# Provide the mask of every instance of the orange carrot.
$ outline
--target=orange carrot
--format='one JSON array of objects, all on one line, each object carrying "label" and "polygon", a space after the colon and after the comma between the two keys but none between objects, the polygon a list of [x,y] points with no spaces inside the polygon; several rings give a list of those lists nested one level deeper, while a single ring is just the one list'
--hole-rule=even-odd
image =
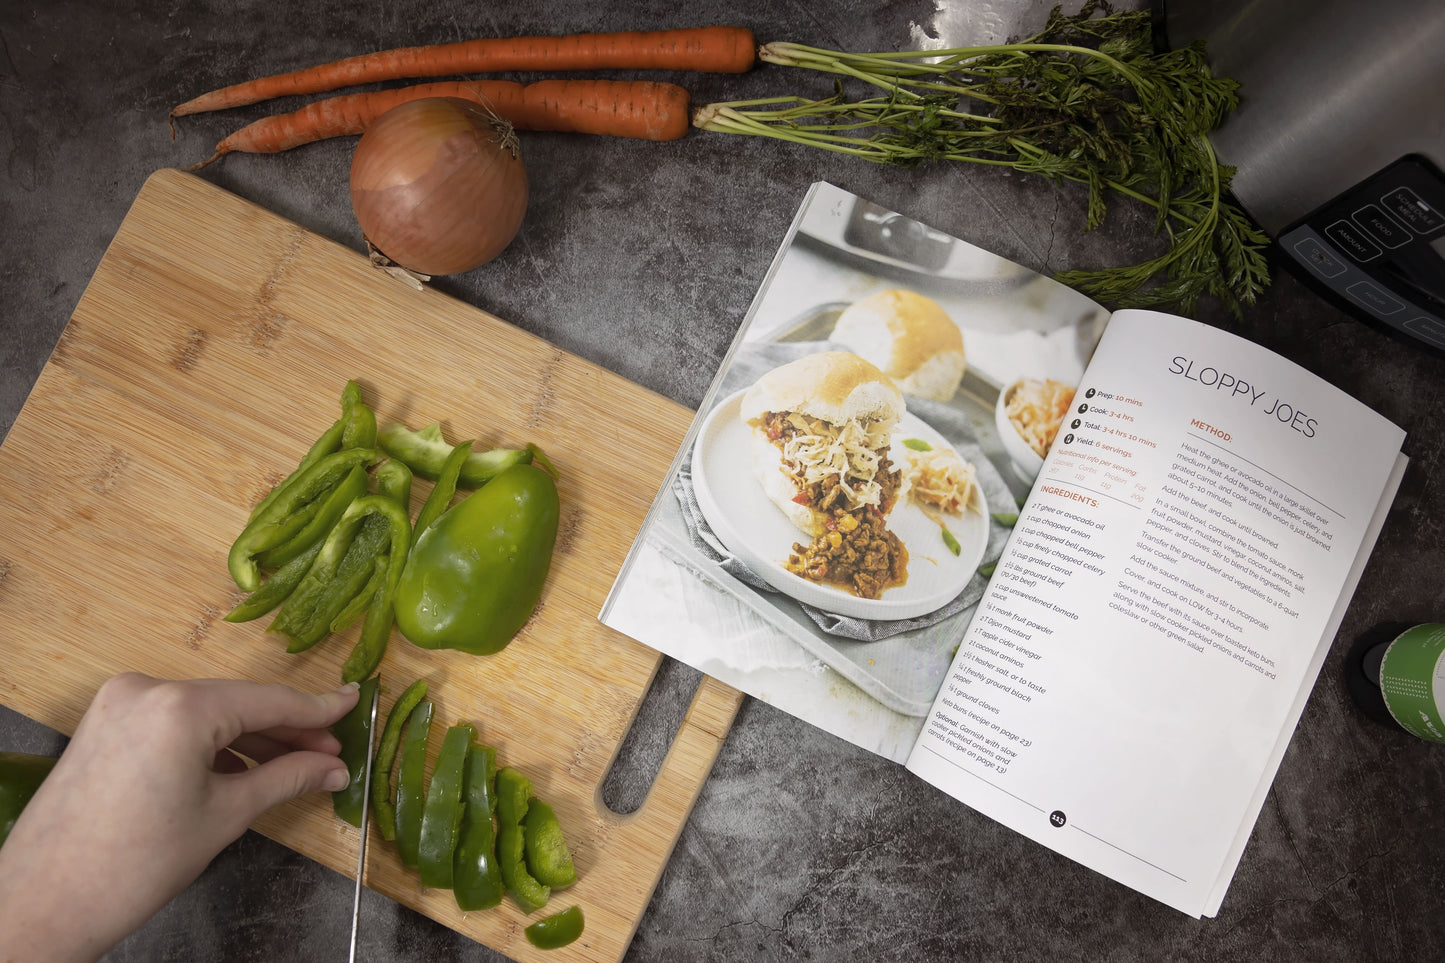
[{"label": "orange carrot", "polygon": [[332,91],[342,87],[382,81],[480,72],[645,69],[738,73],[751,69],[756,54],[753,34],[746,28],[714,26],[647,32],[625,32],[482,39],[437,45],[407,47],[357,56],[293,72],[264,77],[206,93],[172,109],[171,117],[248,105],[276,97]]},{"label": "orange carrot", "polygon": [[688,91],[676,85],[650,81],[548,80],[525,85],[511,81],[475,81],[441,82],[381,91],[344,95],[313,102],[293,112],[265,117],[230,134],[217,144],[214,156],[190,168],[195,171],[231,152],[274,153],[328,138],[363,133],[381,114],[403,102],[430,97],[459,97],[481,103],[518,129],[612,135],[662,141],[676,139],[686,134],[690,124]]}]

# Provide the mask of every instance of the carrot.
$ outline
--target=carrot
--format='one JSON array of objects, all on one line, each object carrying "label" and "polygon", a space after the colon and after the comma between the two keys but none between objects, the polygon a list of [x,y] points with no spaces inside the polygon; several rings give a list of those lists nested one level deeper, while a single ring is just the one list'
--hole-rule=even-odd
[{"label": "carrot", "polygon": [[195,171],[232,152],[274,153],[329,138],[363,133],[381,114],[403,102],[430,97],[458,97],[479,102],[519,129],[612,135],[662,141],[676,139],[686,134],[690,124],[688,91],[676,85],[650,81],[548,80],[525,85],[511,81],[473,81],[441,82],[373,92],[344,95],[315,101],[291,113],[268,116],[239,129],[218,142],[214,156],[189,168]]},{"label": "carrot", "polygon": [[282,96],[328,92],[347,86],[383,81],[481,72],[622,69],[646,69],[741,73],[751,68],[756,54],[753,33],[745,28],[713,26],[648,32],[626,32],[481,39],[437,45],[408,47],[361,55],[302,70],[260,78],[208,92],[172,109],[171,117],[247,105]]}]

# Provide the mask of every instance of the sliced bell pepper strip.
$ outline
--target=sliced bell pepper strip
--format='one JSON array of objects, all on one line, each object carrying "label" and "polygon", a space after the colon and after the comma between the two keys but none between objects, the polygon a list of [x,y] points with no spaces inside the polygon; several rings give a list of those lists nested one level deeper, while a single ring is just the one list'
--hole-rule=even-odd
[{"label": "sliced bell pepper strip", "polygon": [[425,802],[425,774],[426,752],[434,708],[432,703],[425,701],[416,706],[409,717],[398,763],[395,802],[396,842],[402,863],[409,868],[417,868],[421,828]]},{"label": "sliced bell pepper strip", "polygon": [[308,519],[298,510],[328,493],[357,466],[369,466],[383,460],[384,454],[374,449],[349,449],[325,456],[306,469],[286,490],[282,496],[272,501],[247,524],[233,544],[228,555],[228,569],[238,587],[246,591],[254,591],[260,584],[260,572],[256,556],[285,542],[296,535]]},{"label": "sliced bell pepper strip", "polygon": [[269,629],[289,638],[288,653],[304,651],[314,645],[330,631],[332,622],[371,578],[377,556],[384,551],[389,539],[390,557],[386,584],[393,588],[399,580],[409,552],[411,528],[406,510],[387,495],[367,495],[353,501],[331,532],[312,566]]},{"label": "sliced bell pepper strip", "polygon": [[278,569],[323,541],[333,528],[352,501],[366,493],[368,476],[364,468],[357,466],[329,493],[301,511],[308,518],[296,534],[283,543],[259,553],[256,559],[258,566],[264,570]]},{"label": "sliced bell pepper strip", "polygon": [[[390,498],[408,512],[413,478],[412,474],[405,465],[393,459],[382,463],[374,473],[376,494]],[[378,588],[386,575],[387,567],[384,563],[390,552],[377,559],[377,565],[365,589],[354,598],[333,620],[331,627],[332,631],[341,631],[370,606]],[[375,524],[382,519],[369,519],[365,524]],[[367,672],[356,679],[357,682],[371,674]]]},{"label": "sliced bell pepper strip", "polygon": [[394,459],[388,459],[377,467],[374,473],[375,493],[391,498],[409,511],[413,478],[413,473],[404,463]]},{"label": "sliced bell pepper strip", "polygon": [[[447,458],[454,447],[445,441],[439,423],[433,423],[418,431],[413,431],[399,423],[389,423],[378,430],[377,445],[389,455],[406,463],[415,474],[430,481],[438,479]],[[480,452],[473,451],[467,457],[459,474],[457,485],[461,488],[472,489],[479,488],[502,470],[516,464],[530,463],[534,454],[533,449],[506,449],[498,448]]]},{"label": "sliced bell pepper strip", "polygon": [[374,448],[376,443],[377,423],[374,413],[370,407],[365,404],[359,384],[353,380],[347,382],[341,395],[343,431],[341,439],[341,448]]},{"label": "sliced bell pepper strip", "polygon": [[353,598],[364,590],[375,568],[375,559],[384,551],[387,535],[386,528],[368,523],[357,530],[342,531],[339,525],[328,538],[309,571],[284,604],[267,630],[287,639],[287,652],[297,653],[311,648],[330,632],[332,623]]},{"label": "sliced bell pepper strip", "polygon": [[[389,551],[378,556],[371,576],[366,585],[333,619],[330,627],[333,632],[342,631],[371,606],[388,571]],[[412,473],[401,463],[394,460],[387,460],[375,472],[376,493],[395,500],[404,510],[409,510],[410,493],[412,482]],[[365,525],[389,524],[378,518],[366,520]],[[356,682],[370,675],[369,671],[355,678]]]},{"label": "sliced bell pepper strip", "polygon": [[345,417],[339,419],[317,439],[292,472],[269,492],[250,512],[249,519],[253,519],[273,501],[280,497],[286,488],[319,459],[339,450],[345,425]]},{"label": "sliced bell pepper strip", "polygon": [[531,790],[530,780],[522,773],[509,767],[503,767],[497,772],[496,787],[498,800],[497,817],[497,855],[499,871],[507,890],[525,912],[533,912],[545,905],[550,896],[550,888],[531,876],[526,867],[524,833],[522,822],[525,817]]},{"label": "sliced bell pepper strip", "polygon": [[423,885],[432,888],[451,889],[454,877],[453,861],[464,811],[463,786],[465,765],[469,748],[475,735],[475,728],[469,724],[461,723],[448,728],[428,785],[420,830],[418,857],[419,876]]},{"label": "sliced bell pepper strip", "polygon": [[321,548],[323,544],[319,541],[304,553],[292,560],[270,575],[256,591],[252,593],[224,617],[225,621],[237,623],[253,620],[267,614],[286,601],[304,577]]},{"label": "sliced bell pepper strip", "polygon": [[464,441],[454,448],[445,461],[434,485],[418,514],[412,533],[412,542],[413,548],[418,538],[436,519],[448,509],[457,489],[457,482],[464,463],[470,453],[471,441]]},{"label": "sliced bell pepper strip", "polygon": [[574,905],[565,910],[537,921],[525,928],[524,935],[531,944],[541,949],[555,949],[568,945],[581,936],[585,926],[585,920],[580,906]]},{"label": "sliced bell pepper strip", "polygon": [[391,708],[379,741],[374,764],[372,788],[372,809],[384,839],[394,841],[396,837],[395,807],[391,784],[391,775],[406,723],[411,713],[426,697],[429,685],[423,678],[413,682],[398,698]]},{"label": "sliced bell pepper strip", "polygon": [[523,821],[525,859],[528,871],[537,881],[555,890],[574,884],[577,879],[574,863],[553,808],[543,800],[533,797],[529,802]]},{"label": "sliced bell pepper strip", "polygon": [[371,701],[379,685],[379,677],[371,677],[360,684],[360,694],[356,705],[330,729],[341,744],[339,758],[346,763],[350,774],[350,782],[345,789],[332,793],[333,808],[338,817],[354,826],[360,827],[365,793],[365,765],[371,742]]},{"label": "sliced bell pepper strip", "polygon": [[[385,653],[394,623],[393,588],[388,570],[375,593],[368,609],[358,641],[343,666],[342,677],[343,682],[355,681],[370,675],[380,663]],[[391,561],[389,554],[385,561],[389,570]],[[383,560],[378,559],[378,572]]]},{"label": "sliced bell pepper strip", "polygon": [[4,843],[20,814],[53,768],[58,759],[52,757],[13,752],[2,752],[0,756],[0,847]]},{"label": "sliced bell pepper strip", "polygon": [[[371,581],[355,601],[366,607],[366,615],[359,638],[343,666],[342,682],[358,681],[367,677],[377,668],[385,654],[394,621],[394,592],[401,573],[392,567],[397,558],[389,551],[378,558]],[[382,464],[376,471],[377,492],[394,500],[406,512],[409,508],[413,477],[411,471],[402,463],[393,459]],[[333,631],[339,630],[337,624],[349,613],[343,612],[343,616],[333,621]]]},{"label": "sliced bell pepper strip", "polygon": [[372,572],[362,589],[356,593],[332,619],[329,627],[331,632],[341,632],[351,625],[369,609],[379,589],[384,585],[389,561],[389,553],[382,552],[374,557]]},{"label": "sliced bell pepper strip", "polygon": [[459,908],[465,911],[489,908],[499,905],[505,892],[495,852],[496,833],[492,817],[496,802],[494,787],[496,768],[496,750],[490,746],[471,745],[468,751],[464,774],[465,805],[458,843],[454,856],[453,893]]}]

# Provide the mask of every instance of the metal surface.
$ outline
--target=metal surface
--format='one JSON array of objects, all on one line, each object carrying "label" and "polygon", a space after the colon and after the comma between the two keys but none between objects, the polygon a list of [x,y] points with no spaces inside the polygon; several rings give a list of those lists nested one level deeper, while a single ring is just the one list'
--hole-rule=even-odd
[{"label": "metal surface", "polygon": [[369,711],[368,742],[364,765],[364,772],[360,835],[352,910],[352,915],[348,961],[355,963],[358,931],[361,894],[366,855],[369,824],[369,808],[373,771],[373,755],[375,747],[377,714],[380,691],[379,687],[373,691]]},{"label": "metal surface", "polygon": [[1211,138],[1222,160],[1238,168],[1232,183],[1237,198],[1272,235],[1406,154],[1420,153],[1445,166],[1445,99],[1439,95],[1445,82],[1445,4],[1438,0],[1392,0],[1378,5],[1348,0],[1171,0],[1162,5],[1167,42],[1173,48],[1204,39],[1213,71],[1241,81],[1241,106]]}]

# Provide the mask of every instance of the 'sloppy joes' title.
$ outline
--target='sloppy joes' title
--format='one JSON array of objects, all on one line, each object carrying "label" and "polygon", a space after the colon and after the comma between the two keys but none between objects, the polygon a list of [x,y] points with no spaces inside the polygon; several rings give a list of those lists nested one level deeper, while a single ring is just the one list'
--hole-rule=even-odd
[{"label": "'sloppy joes' title", "polygon": [[1228,393],[1231,398],[1246,402],[1252,409],[1261,411],[1310,439],[1316,435],[1317,420],[1296,406],[1228,372],[1212,366],[1203,366],[1192,359],[1182,356],[1176,356],[1171,359],[1168,371],[1206,388]]}]

